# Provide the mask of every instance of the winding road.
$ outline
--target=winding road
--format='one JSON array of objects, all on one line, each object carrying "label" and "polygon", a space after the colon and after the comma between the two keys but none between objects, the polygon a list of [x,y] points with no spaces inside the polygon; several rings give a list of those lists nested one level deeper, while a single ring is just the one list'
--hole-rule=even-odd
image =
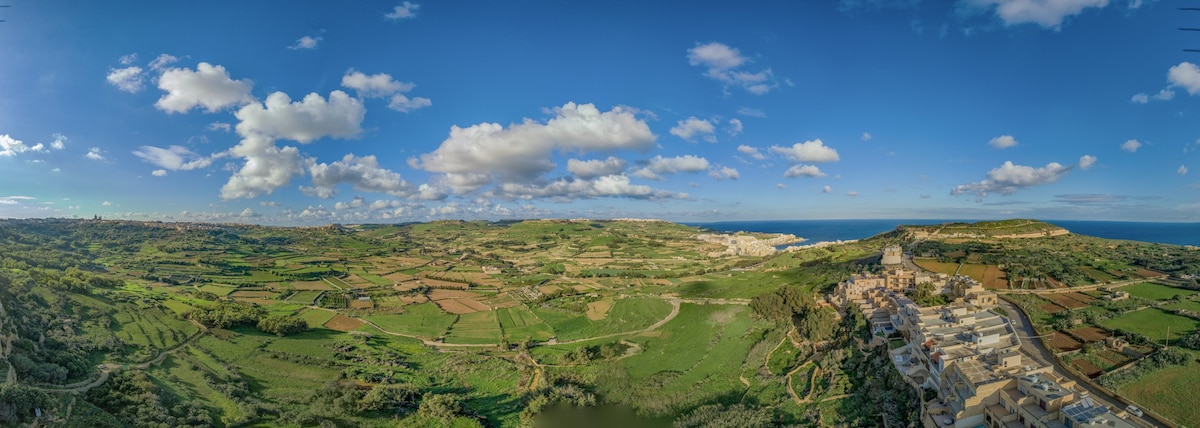
[{"label": "winding road", "polygon": [[[1097,388],[1092,388],[1083,378],[1072,371],[1058,364],[1052,352],[1044,346],[1041,339],[1033,328],[1028,316],[1021,308],[1004,299],[999,299],[1000,305],[1008,314],[1017,314],[1009,317],[1015,330],[1021,333],[1021,350],[1040,364],[1055,367],[1055,372],[1075,382],[1077,387],[1089,393],[1092,398],[1115,412],[1122,409],[1121,402],[1105,391]],[[1168,427],[1151,418],[1145,417],[1137,418],[1130,414],[1129,419],[1135,419],[1147,426],[1162,427]]]}]

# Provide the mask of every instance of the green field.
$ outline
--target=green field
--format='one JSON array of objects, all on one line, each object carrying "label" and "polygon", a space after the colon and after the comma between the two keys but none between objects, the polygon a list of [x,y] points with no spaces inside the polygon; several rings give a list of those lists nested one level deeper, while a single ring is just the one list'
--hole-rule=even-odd
[{"label": "green field", "polygon": [[555,335],[550,326],[538,319],[534,313],[524,306],[513,307],[496,310],[497,315],[504,334],[504,338],[510,342],[531,341],[544,341]]},{"label": "green field", "polygon": [[332,358],[332,345],[336,337],[343,336],[339,332],[328,330],[320,329],[283,337],[273,338],[264,350],[312,357],[327,360]]},{"label": "green field", "polygon": [[[683,304],[679,316],[663,326],[663,334],[657,337],[639,337],[630,340],[640,343],[644,351],[620,362],[620,372],[606,371],[608,378],[599,381],[601,389],[619,401],[636,407],[652,415],[665,414],[724,395],[741,393],[746,389],[739,379],[748,352],[769,325],[760,321],[755,321],[748,316],[749,309],[741,306]],[[657,384],[656,388],[638,387],[646,384]]]},{"label": "green field", "polygon": [[205,284],[207,285],[200,286],[199,289],[201,291],[212,293],[218,296],[226,296],[232,293],[237,290],[237,287],[224,286],[212,284]]},{"label": "green field", "polygon": [[141,347],[147,347],[161,350],[173,347],[183,342],[190,335],[197,331],[198,327],[188,322],[167,314],[157,307],[139,310],[130,310],[119,312],[113,317],[118,324],[112,329],[116,336],[122,339],[129,344]]},{"label": "green field", "polygon": [[551,326],[558,340],[563,341],[623,332],[629,332],[646,328],[666,317],[671,309],[670,304],[660,299],[646,298],[617,299],[605,319],[592,321],[583,314],[559,309],[539,307],[532,310],[539,318]]},{"label": "green field", "polygon": [[334,317],[337,313],[333,311],[318,309],[309,309],[299,314],[300,317],[305,320],[309,327],[310,328],[322,328],[325,323]]},{"label": "green field", "polygon": [[446,343],[475,344],[486,344],[499,343],[502,334],[496,311],[485,311],[459,315],[458,321],[453,324],[445,338]]},{"label": "green field", "polygon": [[1151,300],[1168,300],[1173,298],[1177,295],[1190,296],[1196,294],[1197,291],[1178,288],[1152,283],[1140,283],[1120,288],[1121,290],[1129,292],[1133,296]]},{"label": "green field", "polygon": [[[1187,426],[1200,426],[1200,408],[1196,402],[1196,386],[1200,384],[1200,363],[1194,360],[1185,366],[1173,366],[1156,371],[1120,388],[1119,393],[1165,416],[1175,422]],[[1192,351],[1193,358],[1200,355]]]},{"label": "green field", "polygon": [[369,316],[364,318],[389,331],[432,339],[443,335],[449,326],[454,323],[458,316],[443,312],[436,304],[428,302],[420,304],[405,306],[405,312],[397,315],[379,315]]},{"label": "green field", "polygon": [[1168,303],[1161,307],[1166,309],[1175,310],[1189,310],[1195,312],[1200,313],[1200,302],[1192,300],[1183,300],[1185,301],[1174,302]]},{"label": "green field", "polygon": [[1193,331],[1200,325],[1200,321],[1194,319],[1173,314],[1157,308],[1149,308],[1127,313],[1119,317],[1103,321],[1102,323],[1105,327],[1130,331],[1144,335],[1152,340],[1162,343],[1169,329],[1171,340],[1177,339]]},{"label": "green field", "polygon": [[198,401],[210,407],[218,409],[220,416],[219,420],[226,424],[231,424],[242,422],[246,414],[238,407],[237,403],[216,390],[206,382],[204,375],[205,371],[198,365],[193,368],[187,358],[168,357],[161,365],[150,372],[167,390],[176,396]]},{"label": "green field", "polygon": [[195,309],[194,307],[182,301],[173,298],[162,301],[161,304],[171,310],[177,314],[183,314]]},{"label": "green field", "polygon": [[324,291],[316,290],[301,290],[288,297],[286,301],[298,304],[313,305],[318,296]]}]

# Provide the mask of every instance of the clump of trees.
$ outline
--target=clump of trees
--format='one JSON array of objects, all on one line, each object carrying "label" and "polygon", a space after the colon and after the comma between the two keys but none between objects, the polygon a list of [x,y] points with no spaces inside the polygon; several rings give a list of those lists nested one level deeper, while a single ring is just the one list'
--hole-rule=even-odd
[{"label": "clump of trees", "polygon": [[213,307],[198,308],[189,312],[188,317],[208,327],[226,329],[241,326],[251,326],[256,324],[260,319],[266,315],[266,310],[260,307],[239,304],[232,302],[222,302]]},{"label": "clump of trees", "polygon": [[21,384],[6,384],[0,384],[0,425],[11,426],[31,421],[35,415],[35,410],[39,408],[45,409],[53,403],[50,397],[46,394]]},{"label": "clump of trees", "polygon": [[790,286],[783,286],[772,292],[757,296],[751,300],[750,306],[755,313],[764,318],[778,322],[785,322],[790,320],[801,336],[811,341],[818,342],[832,339],[838,328],[838,322],[832,310],[817,305],[811,294],[798,287]]},{"label": "clump of trees", "polygon": [[261,318],[257,324],[258,329],[264,332],[280,336],[284,336],[303,332],[308,330],[308,325],[306,321],[298,317],[282,315],[272,315]]},{"label": "clump of trees", "polygon": [[294,334],[307,331],[308,327],[307,322],[297,316],[277,315],[268,315],[265,309],[257,306],[245,305],[234,302],[220,302],[217,306],[205,308],[198,308],[187,313],[187,317],[207,327],[226,329],[242,326],[255,326],[261,331],[279,336]]},{"label": "clump of trees", "polygon": [[570,351],[563,355],[562,359],[564,363],[569,364],[585,365],[596,360],[605,360],[615,358],[624,354],[630,347],[624,343],[618,342],[614,342],[601,345],[597,345],[581,347]]},{"label": "clump of trees", "polygon": [[1190,349],[1196,350],[1200,350],[1200,331],[1195,331],[1185,336],[1177,342],[1177,345],[1183,347]]},{"label": "clump of trees", "polygon": [[459,396],[452,394],[440,394],[428,392],[422,396],[418,409],[418,414],[426,418],[435,419],[439,420],[447,424],[456,419],[463,416],[468,416]]},{"label": "clump of trees", "polygon": [[112,376],[107,382],[89,391],[86,397],[87,401],[113,415],[122,422],[130,426],[151,427],[208,427],[214,424],[208,410],[196,401],[184,401],[161,389],[144,373],[136,371],[123,371]]},{"label": "clump of trees", "polygon": [[915,303],[923,307],[937,306],[941,306],[949,303],[949,297],[936,291],[932,283],[924,282],[917,285],[915,292],[910,296]]}]

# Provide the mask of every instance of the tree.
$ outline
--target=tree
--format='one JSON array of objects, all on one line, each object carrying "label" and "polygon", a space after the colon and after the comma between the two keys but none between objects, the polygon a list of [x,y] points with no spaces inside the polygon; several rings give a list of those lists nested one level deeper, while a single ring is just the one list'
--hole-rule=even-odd
[{"label": "tree", "polygon": [[366,411],[373,411],[390,410],[399,412],[406,408],[410,409],[415,407],[420,394],[419,388],[409,384],[379,384],[373,387],[359,402],[360,408]]},{"label": "tree", "polygon": [[924,282],[917,285],[916,289],[912,296],[912,300],[920,306],[939,306],[944,305],[949,302],[947,298],[944,294],[937,293],[932,283]]},{"label": "tree", "polygon": [[811,341],[816,342],[828,340],[832,338],[837,330],[838,326],[837,320],[834,314],[829,310],[821,308],[816,308],[797,315],[794,319],[795,325],[799,334]]},{"label": "tree", "polygon": [[299,317],[282,315],[273,315],[261,318],[257,324],[258,329],[264,332],[281,336],[300,333],[308,330],[307,322]]},{"label": "tree", "polygon": [[35,409],[47,407],[53,401],[44,393],[20,384],[6,384],[0,385],[0,425],[12,426],[34,419]]},{"label": "tree", "polygon": [[439,419],[446,422],[454,419],[463,414],[463,407],[457,396],[450,394],[444,394],[426,393],[422,398],[417,412],[424,417]]}]

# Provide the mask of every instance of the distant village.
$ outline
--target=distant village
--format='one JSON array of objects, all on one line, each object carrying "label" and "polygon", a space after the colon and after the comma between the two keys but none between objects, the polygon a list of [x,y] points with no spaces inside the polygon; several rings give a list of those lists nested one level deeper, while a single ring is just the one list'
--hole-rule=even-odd
[{"label": "distant village", "polygon": [[[922,420],[927,428],[967,427],[1058,428],[1096,427],[1129,428],[1137,426],[1122,418],[1127,412],[1100,404],[1073,381],[1059,374],[1051,363],[1041,361],[1022,350],[1022,338],[1005,312],[998,309],[998,296],[969,277],[930,273],[905,269],[903,248],[894,246],[883,249],[883,273],[855,275],[840,284],[825,299],[840,308],[857,307],[869,320],[878,340],[897,336],[905,343],[890,350],[892,362],[908,383],[919,391],[936,391],[936,398],[925,397]],[[945,306],[922,307],[907,296],[922,284],[931,284],[936,291],[952,299]],[[1122,351],[1125,344],[1119,338],[1106,341],[1106,346]]]},{"label": "distant village", "polygon": [[770,238],[763,239],[747,234],[700,234],[695,237],[696,239],[726,246],[725,251],[709,252],[709,257],[719,257],[724,255],[743,256],[769,256],[780,250],[776,247],[805,241],[804,239],[791,234],[777,234]]}]

